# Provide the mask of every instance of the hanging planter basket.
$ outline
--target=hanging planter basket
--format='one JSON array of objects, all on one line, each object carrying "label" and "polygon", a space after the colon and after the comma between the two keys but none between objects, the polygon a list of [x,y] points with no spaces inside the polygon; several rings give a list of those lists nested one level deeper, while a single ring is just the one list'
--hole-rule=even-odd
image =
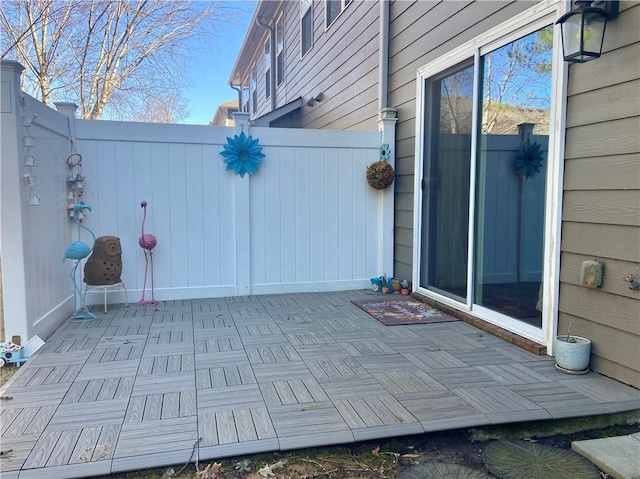
[{"label": "hanging planter basket", "polygon": [[386,161],[390,158],[391,151],[388,143],[383,143],[380,148],[380,159],[367,167],[366,176],[368,184],[372,187],[380,190],[385,189],[393,183],[395,176],[394,168]]},{"label": "hanging planter basket", "polygon": [[395,173],[393,168],[390,164],[383,160],[380,160],[367,167],[366,177],[369,185],[374,188],[380,190],[385,189],[393,183],[395,177]]},{"label": "hanging planter basket", "polygon": [[394,169],[390,164],[383,160],[380,160],[368,166],[366,175],[368,183],[371,187],[381,190],[385,189],[393,183],[395,175]]}]

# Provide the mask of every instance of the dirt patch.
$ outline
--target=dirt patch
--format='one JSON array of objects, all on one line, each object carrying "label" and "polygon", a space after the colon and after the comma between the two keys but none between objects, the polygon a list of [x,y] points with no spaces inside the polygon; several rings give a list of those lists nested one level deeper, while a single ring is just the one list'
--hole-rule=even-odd
[{"label": "dirt patch", "polygon": [[[337,447],[312,448],[282,453],[273,453],[223,459],[199,463],[197,467],[192,464],[104,476],[104,479],[156,479],[172,477],[178,479],[262,479],[266,477],[281,479],[393,479],[402,471],[415,464],[430,462],[444,462],[463,465],[469,468],[488,473],[483,457],[485,446],[494,438],[521,439],[538,442],[555,447],[570,449],[572,441],[631,434],[640,431],[637,413],[614,416],[620,425],[611,426],[613,416],[594,417],[560,421],[551,421],[440,432],[375,441],[371,441]],[[258,473],[261,469],[278,463],[280,460],[286,464],[263,470],[263,474]],[[590,430],[574,431],[585,427]],[[217,465],[206,470],[212,463]]]}]

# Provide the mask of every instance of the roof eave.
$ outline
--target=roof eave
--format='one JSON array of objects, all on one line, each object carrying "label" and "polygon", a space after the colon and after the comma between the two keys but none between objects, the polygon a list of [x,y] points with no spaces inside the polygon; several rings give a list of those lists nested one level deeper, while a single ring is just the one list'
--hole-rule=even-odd
[{"label": "roof eave", "polygon": [[237,57],[233,68],[229,78],[229,84],[235,85],[239,85],[247,76],[250,64],[254,54],[262,44],[262,40],[266,33],[265,29],[259,26],[256,21],[258,17],[262,18],[265,23],[271,23],[283,0],[276,1],[268,0],[259,0],[259,1],[251,21],[246,35]]}]

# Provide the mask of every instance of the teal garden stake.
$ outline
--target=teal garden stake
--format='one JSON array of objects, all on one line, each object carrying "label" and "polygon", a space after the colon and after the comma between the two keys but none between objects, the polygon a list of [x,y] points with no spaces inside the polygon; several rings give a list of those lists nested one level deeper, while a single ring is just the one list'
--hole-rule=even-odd
[{"label": "teal garden stake", "polygon": [[[90,246],[81,241],[77,241],[69,245],[65,252],[63,263],[67,259],[74,260],[74,265],[70,274],[74,289],[73,314],[68,321],[89,321],[97,318],[97,316],[89,311],[84,298],[77,283],[76,271],[81,260],[89,256],[95,244],[96,237],[92,231],[81,223],[81,220],[84,216],[83,210],[91,211],[91,207],[82,203],[77,203],[73,206],[72,213],[72,218],[79,226],[90,234],[94,243]],[[81,309],[77,308],[76,298],[81,297]]]},{"label": "teal garden stake", "polygon": [[220,155],[225,158],[224,162],[227,164],[226,171],[232,170],[243,178],[246,172],[250,175],[254,173],[258,172],[259,166],[262,162],[265,155],[261,152],[263,148],[258,145],[259,140],[246,135],[242,131],[240,135],[235,135],[233,138],[227,137],[227,143]]}]

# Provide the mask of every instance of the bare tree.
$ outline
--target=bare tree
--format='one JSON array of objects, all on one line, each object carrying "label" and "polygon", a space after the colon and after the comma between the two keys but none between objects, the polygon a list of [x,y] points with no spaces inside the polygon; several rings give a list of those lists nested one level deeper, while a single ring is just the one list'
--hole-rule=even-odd
[{"label": "bare tree", "polygon": [[133,118],[136,112],[153,103],[154,98],[174,98],[176,107],[181,104],[178,91],[182,88],[186,63],[197,46],[195,39],[202,45],[217,22],[233,20],[233,13],[221,7],[219,0],[202,2],[155,0],[5,0],[0,15],[0,24],[6,33],[2,38],[3,57],[13,58],[25,65],[26,90],[47,104],[53,101],[73,101],[79,105],[82,118],[98,119],[104,116],[116,118]]}]

